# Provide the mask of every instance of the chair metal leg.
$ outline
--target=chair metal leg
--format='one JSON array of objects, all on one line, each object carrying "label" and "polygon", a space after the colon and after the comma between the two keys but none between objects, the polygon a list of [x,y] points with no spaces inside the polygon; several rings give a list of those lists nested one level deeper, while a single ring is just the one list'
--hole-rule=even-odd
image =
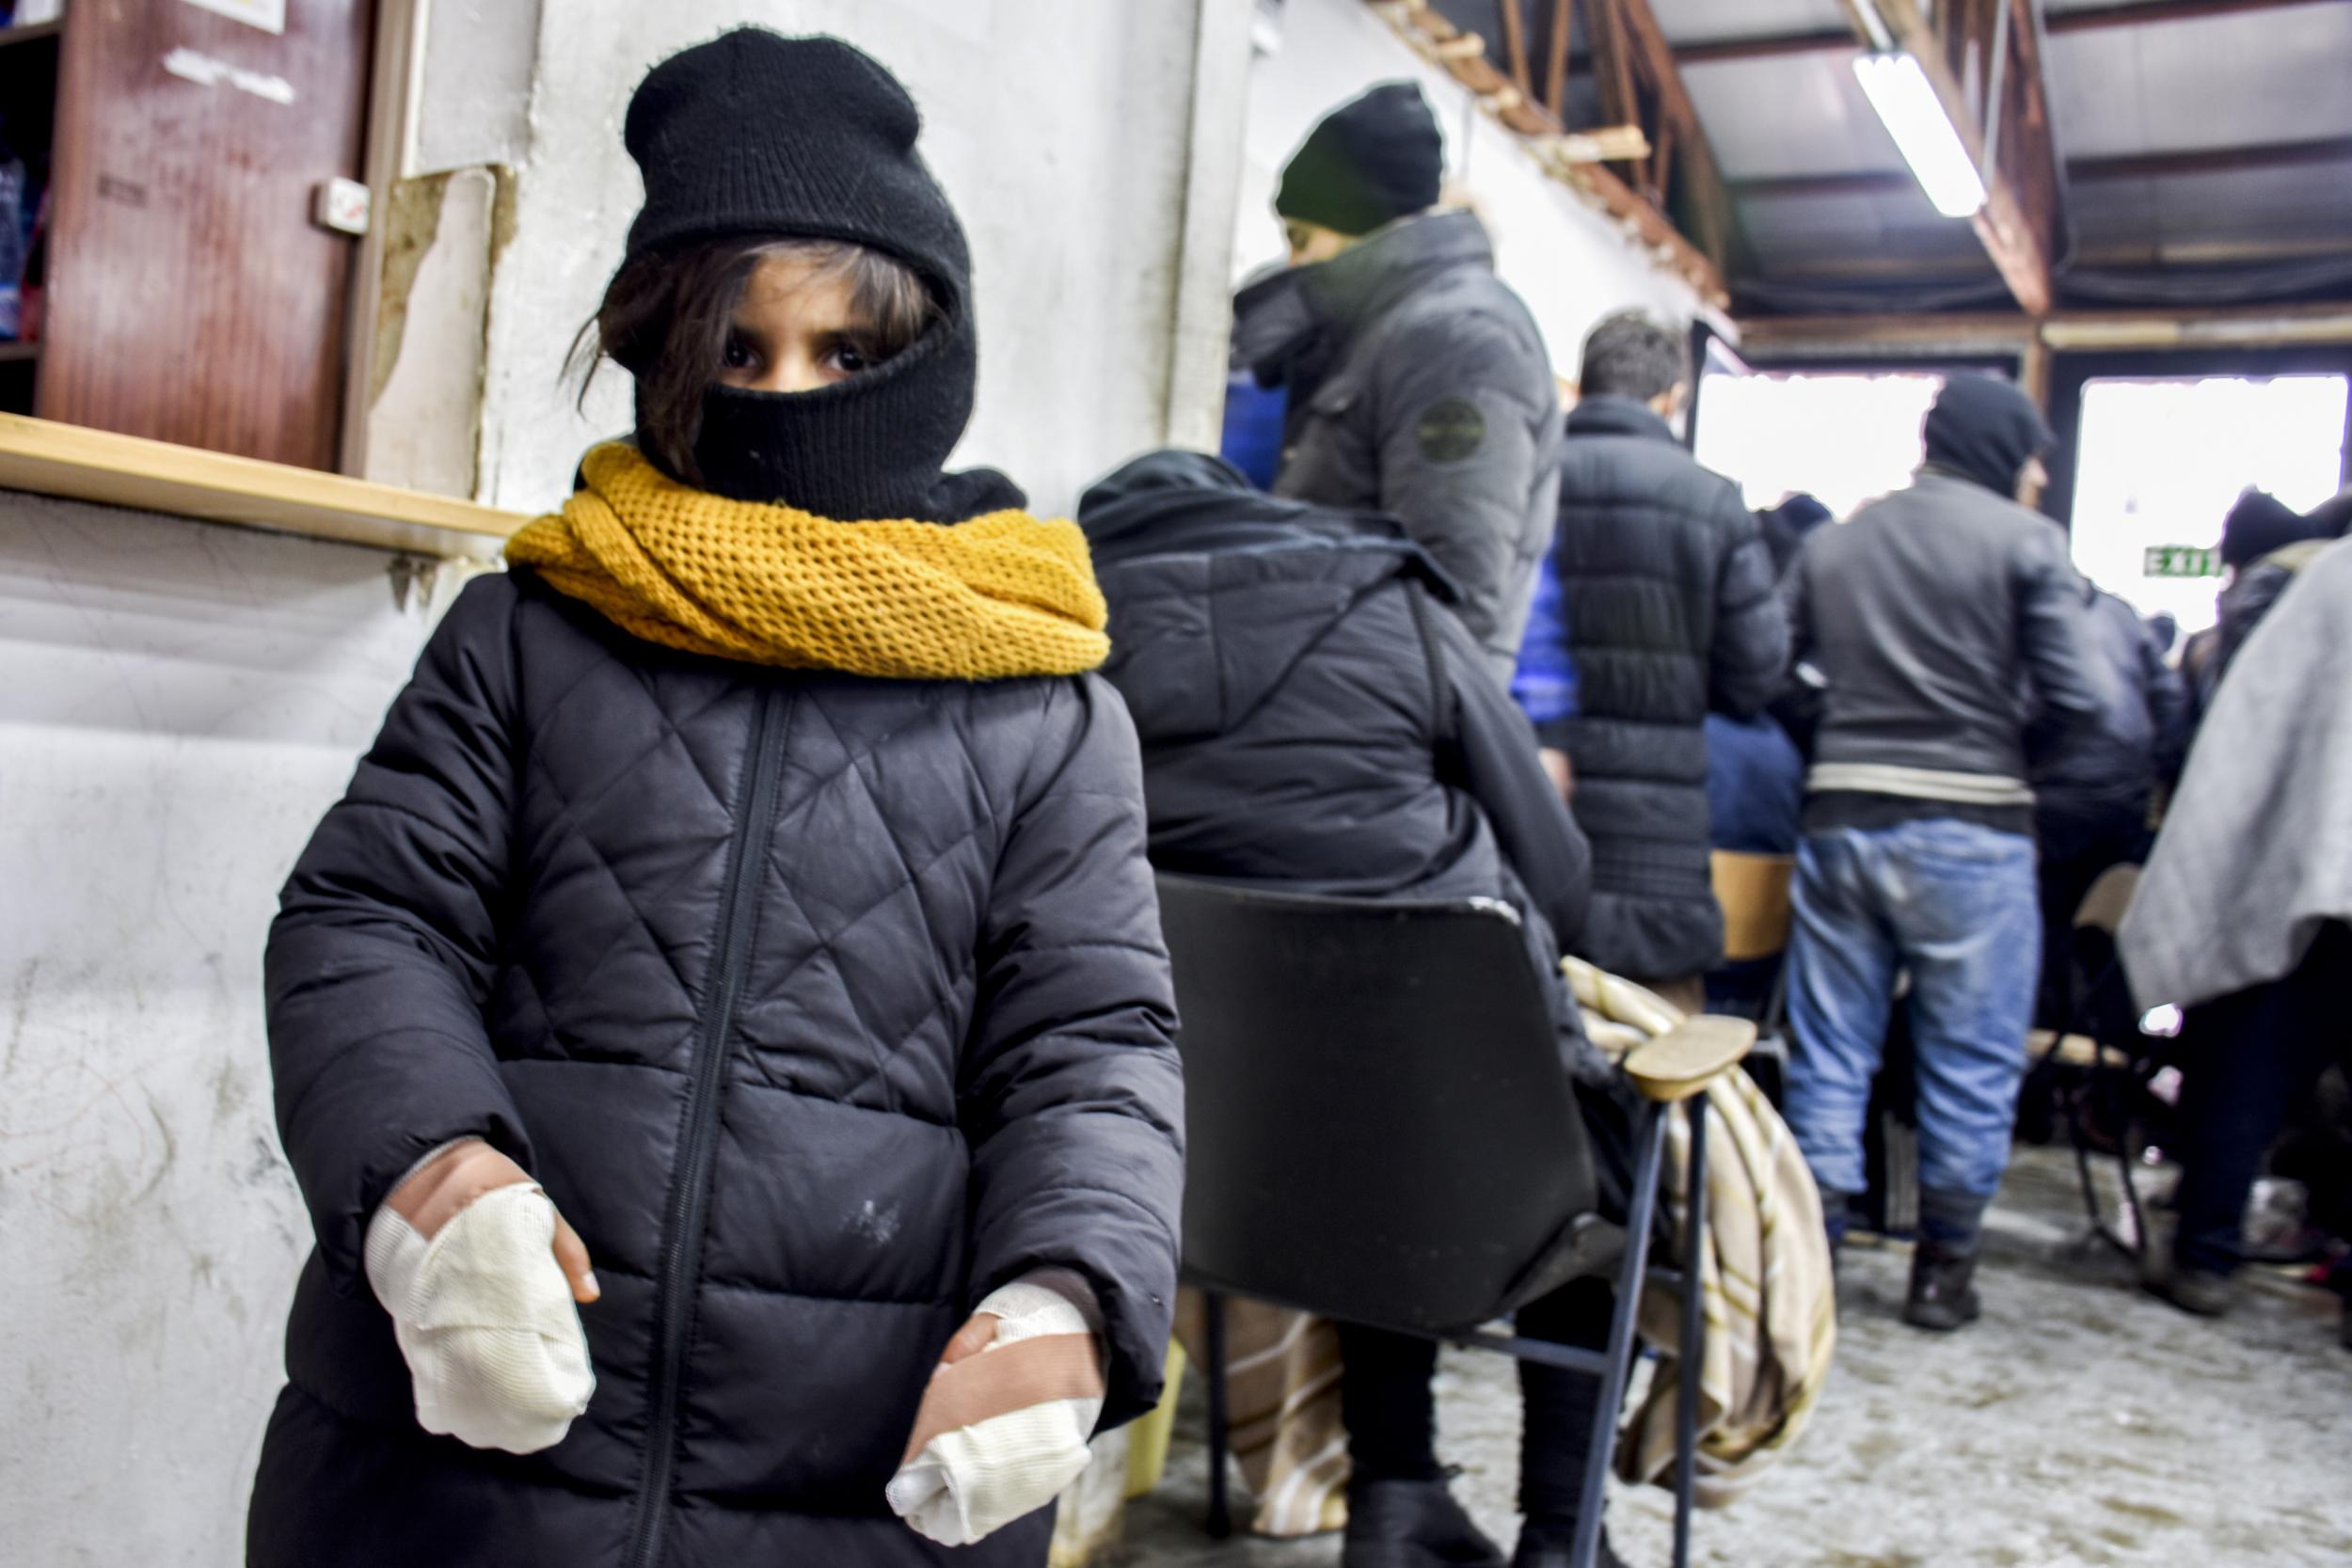
[{"label": "chair metal leg", "polygon": [[1689,1122],[1689,1145],[1678,1375],[1676,1423],[1674,1568],[1688,1568],[1697,1440],[1698,1408],[1705,1331],[1702,1263],[1707,1239],[1707,1093],[1701,1092],[1685,1101]]},{"label": "chair metal leg", "polygon": [[1668,1107],[1652,1103],[1645,1112],[1633,1175],[1625,1250],[1615,1279],[1616,1294],[1608,1347],[1608,1367],[1599,1378],[1600,1387],[1571,1559],[1572,1568],[1591,1568],[1597,1557],[1608,1478],[1614,1451],[1618,1414],[1629,1374],[1640,1293],[1646,1275],[1647,1258],[1656,1208]]},{"label": "chair metal leg", "polygon": [[1228,1469],[1230,1441],[1227,1373],[1227,1328],[1224,1299],[1216,1292],[1203,1293],[1207,1356],[1209,1507],[1206,1528],[1212,1539],[1224,1540],[1232,1534]]}]

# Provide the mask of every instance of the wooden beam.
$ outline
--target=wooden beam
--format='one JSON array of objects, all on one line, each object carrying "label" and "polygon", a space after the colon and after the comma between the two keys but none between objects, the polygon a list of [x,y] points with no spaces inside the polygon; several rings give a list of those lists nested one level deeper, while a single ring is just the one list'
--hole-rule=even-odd
[{"label": "wooden beam", "polygon": [[1729,307],[1729,294],[1717,265],[1681,232],[1665,214],[1601,166],[1565,155],[1563,127],[1551,113],[1524,96],[1485,59],[1463,52],[1444,53],[1444,46],[1468,35],[1431,7],[1407,5],[1399,0],[1366,0],[1408,45],[1465,86],[1491,114],[1525,138],[1530,152],[1541,167],[1626,226],[1661,265],[1683,278],[1707,303],[1720,309]]},{"label": "wooden beam", "polygon": [[1678,42],[1674,47],[1675,59],[1683,67],[1733,63],[1811,55],[1851,55],[1863,47],[1851,32],[1807,31],[1799,33]]},{"label": "wooden beam", "polygon": [[1574,0],[1554,0],[1549,46],[1543,106],[1564,122],[1565,118],[1565,99],[1567,74],[1567,63],[1574,21]]},{"label": "wooden beam", "polygon": [[2294,6],[2314,4],[2342,4],[2344,0],[2129,0],[2117,4],[2046,15],[2045,31],[2054,36],[2118,27],[2169,23],[2283,8]]},{"label": "wooden beam", "polygon": [[2352,136],[2312,140],[2070,159],[2067,166],[2072,180],[2087,182],[2191,174],[2218,173],[2352,162]]},{"label": "wooden beam", "polygon": [[[2054,214],[2039,202],[2031,209],[1999,169],[1986,172],[1987,202],[1970,220],[1985,248],[2021,308],[2031,316],[2046,315],[2055,304],[2050,257]],[[1951,67],[1947,41],[1927,20],[1916,0],[1846,0],[1859,37],[1868,37],[1868,29],[1857,6],[1871,3],[1898,46],[1916,57],[1972,161],[1981,169],[1986,160],[1983,126]]]},{"label": "wooden beam", "polygon": [[1587,9],[1587,24],[1595,55],[1595,70],[1604,120],[1613,123],[1640,122],[1642,118],[1632,72],[1631,50],[1620,7],[1623,0],[1590,0]]},{"label": "wooden beam", "polygon": [[2321,257],[2352,259],[2352,233],[2338,233],[2262,239],[2175,240],[2153,237],[2146,240],[2095,245],[2079,250],[2075,256],[2076,264],[2089,267],[2142,268],[2234,264],[2251,261],[2280,261]]},{"label": "wooden beam", "polygon": [[2058,312],[2037,321],[2017,313],[1742,317],[1740,322],[1741,352],[1751,358],[1834,358],[1916,353],[1931,347],[1956,353],[2020,353],[2036,341],[2058,352],[2113,349],[2167,349],[2196,346],[2272,347],[2298,344],[2352,342],[2352,300],[2304,305],[2203,308],[2191,310],[2107,309]]},{"label": "wooden beam", "polygon": [[1681,162],[1700,243],[1720,268],[1728,268],[1736,224],[1724,181],[1664,34],[1647,0],[1618,0],[1621,39],[1629,45],[1657,90],[1661,121],[1676,128],[1673,142]]},{"label": "wooden beam", "polygon": [[1866,196],[1872,197],[1915,195],[1925,201],[1916,180],[1908,170],[1866,170],[1743,178],[1730,182],[1730,190],[1740,198],[1812,198]]},{"label": "wooden beam", "polygon": [[1533,98],[1534,91],[1527,47],[1524,19],[1521,8],[1524,0],[1499,0],[1510,81],[1523,94]]}]

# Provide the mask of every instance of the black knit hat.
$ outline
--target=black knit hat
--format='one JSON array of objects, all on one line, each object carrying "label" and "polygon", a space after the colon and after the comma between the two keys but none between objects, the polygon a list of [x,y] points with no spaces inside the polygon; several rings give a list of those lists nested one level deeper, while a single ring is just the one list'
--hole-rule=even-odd
[{"label": "black knit hat", "polygon": [[743,27],[674,55],[654,68],[636,90],[626,118],[624,144],[643,172],[646,202],[628,231],[628,259],[685,241],[756,235],[843,239],[897,256],[924,274],[954,314],[965,309],[970,263],[965,237],[954,211],[916,150],[920,113],[901,84],[877,61],[842,40],[827,37],[787,38],[762,28]]},{"label": "black knit hat", "polygon": [[2225,517],[2220,550],[2222,564],[2233,567],[2247,565],[2278,549],[2322,534],[2320,525],[2309,520],[2267,492],[2250,486],[2242,492]]},{"label": "black knit hat", "polygon": [[2033,401],[2010,382],[1983,374],[1964,373],[1949,378],[1926,419],[1923,434],[1927,460],[2005,496],[2011,495],[2027,462],[2053,450],[2057,440]]},{"label": "black knit hat", "polygon": [[859,245],[909,263],[930,286],[942,315],[916,342],[877,368],[816,390],[778,394],[713,385],[706,395],[694,456],[706,488],[735,499],[785,503],[841,520],[902,517],[946,522],[1023,502],[1019,491],[992,469],[946,476],[941,468],[969,421],[977,370],[967,242],[955,212],[915,148],[921,118],[906,88],[881,64],[836,38],[792,38],[748,26],[675,55],[652,70],[636,92],[626,119],[625,145],[643,171],[646,202],[628,232],[628,261],[677,245],[729,238],[828,239]]},{"label": "black knit hat", "polygon": [[1398,218],[1429,209],[1438,201],[1443,173],[1443,143],[1435,117],[1417,84],[1401,81],[1380,84],[1325,117],[1286,165],[1274,206],[1280,216],[1314,223],[1352,237],[1367,234]]}]

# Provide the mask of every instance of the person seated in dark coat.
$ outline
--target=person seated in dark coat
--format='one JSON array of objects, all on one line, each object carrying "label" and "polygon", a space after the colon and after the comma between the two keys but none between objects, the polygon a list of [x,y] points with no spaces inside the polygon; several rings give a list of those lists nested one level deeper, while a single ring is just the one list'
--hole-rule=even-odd
[{"label": "person seated in dark coat", "polygon": [[2074,918],[2094,882],[2112,865],[2142,861],[2151,841],[2150,814],[2156,786],[2176,777],[2190,728],[2190,701],[2185,679],[2167,663],[2154,634],[2131,604],[2086,580],[2082,583],[2084,643],[2102,705],[2100,715],[2055,741],[2032,736],[2034,812],[2044,927],[2040,1020],[2050,1027],[2064,1028]]},{"label": "person seated in dark coat", "polygon": [[[1621,1218],[1629,1179],[1633,1103],[1620,1075],[1585,1042],[1557,960],[1582,931],[1590,881],[1586,845],[1537,762],[1534,734],[1453,609],[1454,585],[1394,519],[1257,495],[1228,463],[1172,450],[1137,458],[1089,489],[1079,510],[1110,609],[1113,652],[1104,672],[1134,714],[1143,749],[1150,854],[1160,869],[1371,899],[1501,898],[1515,907],[1556,1003],[1564,1068],[1577,1082],[1605,1195]],[[1448,1495],[1433,1448],[1432,1342],[1343,1326],[1352,1474],[1346,1563],[1502,1561]],[[1528,1518],[1518,1561],[1565,1564],[1595,1412],[1591,1379],[1521,1363],[1527,1414],[1520,1498]],[[1604,1344],[1613,1296],[1606,1281],[1585,1281],[1522,1309],[1518,1326],[1528,1335],[1593,1348]]]}]

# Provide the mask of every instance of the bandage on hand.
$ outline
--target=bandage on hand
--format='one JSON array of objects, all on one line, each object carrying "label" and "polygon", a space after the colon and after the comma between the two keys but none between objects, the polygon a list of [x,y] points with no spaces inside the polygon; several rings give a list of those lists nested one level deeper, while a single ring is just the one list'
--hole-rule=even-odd
[{"label": "bandage on hand", "polygon": [[375,1294],[393,1321],[396,1339],[411,1372],[418,1422],[428,1432],[456,1437],[473,1447],[530,1454],[559,1442],[587,1404],[595,1382],[575,1303],[594,1301],[598,1292],[584,1245],[525,1171],[480,1140],[469,1140],[437,1152],[399,1185],[371,1221],[366,1239],[365,1269]]},{"label": "bandage on hand", "polygon": [[1049,1287],[1017,1281],[992,1293],[946,1349],[919,1408],[902,1465],[887,1488],[888,1502],[914,1530],[946,1545],[970,1544],[1054,1500],[1084,1471],[1091,1456],[1088,1444],[1105,1395],[1100,1347],[1076,1307]]},{"label": "bandage on hand", "polygon": [[[469,1138],[451,1145],[420,1165],[389,1195],[384,1206],[406,1220],[427,1243],[437,1236],[450,1220],[485,1194],[506,1185],[535,1183],[522,1167],[480,1138]],[[558,1212],[556,1217],[551,1249],[577,1302],[588,1305],[601,1294],[584,1243]]]}]

